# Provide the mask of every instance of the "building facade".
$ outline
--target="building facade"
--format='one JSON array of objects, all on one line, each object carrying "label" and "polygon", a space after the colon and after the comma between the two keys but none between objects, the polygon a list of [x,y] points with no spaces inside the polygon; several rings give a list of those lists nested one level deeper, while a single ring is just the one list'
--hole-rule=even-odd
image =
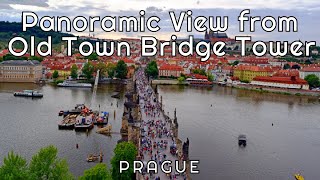
[{"label": "building facade", "polygon": [[246,81],[251,82],[255,77],[260,76],[270,76],[273,72],[272,68],[270,67],[251,66],[249,66],[251,65],[240,65],[234,68],[233,76],[239,78],[240,81]]},{"label": "building facade", "polygon": [[162,77],[180,77],[181,75],[184,71],[185,70],[181,67],[176,65],[172,65],[167,64],[160,66],[159,71],[159,76]]},{"label": "building facade", "polygon": [[38,61],[30,60],[8,60],[10,61],[5,61],[0,63],[0,82],[30,82],[35,83],[39,81],[42,77],[42,66]]},{"label": "building facade", "polygon": [[255,77],[251,82],[252,85],[254,85],[268,87],[279,88],[294,89],[298,89],[309,90],[309,87],[308,82],[296,76],[291,76],[293,77]]},{"label": "building facade", "polygon": [[300,74],[300,78],[303,79],[307,76],[311,74],[313,74],[320,78],[320,67],[305,67],[301,69],[299,73]]}]

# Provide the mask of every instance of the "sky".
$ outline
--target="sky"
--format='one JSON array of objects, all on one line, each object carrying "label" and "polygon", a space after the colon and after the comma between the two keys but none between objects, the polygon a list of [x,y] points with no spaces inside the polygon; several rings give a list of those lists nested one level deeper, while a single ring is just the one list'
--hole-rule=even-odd
[{"label": "sky", "polygon": [[[131,37],[135,38],[145,35],[150,35],[155,36],[159,39],[167,40],[174,34],[181,38],[185,38],[191,35],[200,38],[204,38],[204,33],[195,31],[191,32],[186,32],[185,23],[181,32],[174,32],[168,11],[175,11],[178,15],[181,11],[192,10],[193,14],[193,18],[200,16],[208,17],[211,16],[229,16],[229,26],[226,33],[232,38],[238,35],[247,35],[252,36],[253,40],[273,41],[277,40],[288,41],[300,40],[305,41],[315,41],[320,42],[319,34],[320,4],[319,0],[230,0],[100,0],[102,1],[94,0],[0,0],[0,21],[21,22],[21,15],[22,11],[32,11],[38,14],[39,17],[46,16],[67,16],[72,19],[76,16],[98,16],[102,17],[107,16],[139,16],[139,10],[146,10],[146,17],[155,15],[161,18],[160,25],[161,29],[158,33],[146,32],[105,32],[100,29],[98,24],[94,33],[97,38],[118,39],[124,37]],[[261,16],[261,18],[268,16],[272,16],[276,18],[279,16],[295,16],[298,21],[298,32],[264,32],[260,27],[259,23],[256,24],[256,32],[251,32],[247,31],[242,33],[239,32],[239,24],[237,20],[240,13],[244,9],[250,9],[251,13],[247,16]],[[89,31],[80,33],[72,32],[77,35],[89,35]]]}]

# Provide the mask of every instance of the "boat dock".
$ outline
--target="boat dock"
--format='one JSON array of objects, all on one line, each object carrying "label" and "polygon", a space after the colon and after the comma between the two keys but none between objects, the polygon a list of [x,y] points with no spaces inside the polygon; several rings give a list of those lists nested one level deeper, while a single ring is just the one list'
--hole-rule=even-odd
[{"label": "boat dock", "polygon": [[65,117],[64,118],[58,125],[59,129],[74,129],[74,127],[76,123],[76,119],[78,115],[72,114],[70,114]]},{"label": "boat dock", "polygon": [[62,111],[62,110],[58,113],[59,115],[64,117],[62,121],[58,123],[59,130],[60,129],[73,129],[76,131],[88,131],[92,129],[93,129],[94,125],[107,125],[108,123],[109,113],[105,111],[99,113],[99,111],[93,111],[87,107],[83,104],[77,104],[74,109],[66,111]]}]

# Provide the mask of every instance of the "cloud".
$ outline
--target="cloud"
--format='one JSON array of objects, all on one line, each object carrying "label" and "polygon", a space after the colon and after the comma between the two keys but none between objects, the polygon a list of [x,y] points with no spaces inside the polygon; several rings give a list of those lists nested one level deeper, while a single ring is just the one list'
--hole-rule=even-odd
[{"label": "cloud", "polygon": [[[106,1],[84,0],[27,0],[0,0],[0,20],[11,21],[21,21],[21,11],[33,11],[37,13],[39,17],[46,16],[67,16],[72,19],[79,15],[87,17],[92,16],[138,16],[141,9],[146,10],[146,17],[155,15],[162,19],[159,25],[162,31],[155,33],[135,33],[129,32],[105,33],[99,27],[99,23],[96,23],[96,36],[108,38],[133,37],[138,37],[142,35],[154,35],[161,39],[169,39],[172,34],[177,34],[180,39],[191,34],[197,37],[203,37],[204,33],[194,31],[192,32],[186,32],[186,24],[183,24],[183,30],[179,33],[174,33],[168,12],[170,10],[174,11],[178,13],[182,10],[191,9],[193,12],[193,19],[197,16],[229,16],[229,28],[227,32],[232,37],[236,35],[252,35],[255,40],[294,40],[298,39],[309,40],[319,40],[317,31],[318,29],[315,20],[320,18],[320,1],[316,0],[300,1],[302,0],[227,0],[193,0],[125,0],[110,0]],[[280,16],[296,16],[299,21],[299,33],[276,33],[278,32],[267,33],[263,31],[258,26],[256,32],[251,32],[239,33],[238,28],[238,23],[237,18],[241,10],[247,8],[251,8],[250,16],[266,16],[271,15],[275,17]],[[90,32],[84,32],[80,35],[86,35]],[[72,32],[76,34],[81,33]]]},{"label": "cloud", "polygon": [[29,5],[43,7],[49,7],[48,5],[45,1],[41,0],[31,0],[33,1],[27,0],[1,0],[0,3],[0,9],[9,9],[13,8],[9,5],[13,4],[22,5]]}]

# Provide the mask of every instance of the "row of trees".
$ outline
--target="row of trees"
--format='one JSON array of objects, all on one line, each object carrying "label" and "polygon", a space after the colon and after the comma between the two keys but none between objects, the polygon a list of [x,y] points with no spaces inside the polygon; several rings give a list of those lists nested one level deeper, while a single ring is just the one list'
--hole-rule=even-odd
[{"label": "row of trees", "polygon": [[[3,164],[0,168],[0,179],[7,180],[32,180],[37,179],[46,180],[53,179],[68,180],[77,179],[70,173],[68,165],[65,159],[61,159],[57,157],[58,152],[57,148],[53,146],[49,146],[42,149],[32,157],[30,163],[27,163],[26,159],[19,155],[12,152],[9,153],[7,157],[4,157]],[[114,155],[111,160],[112,170],[108,169],[106,164],[100,163],[93,167],[87,170],[85,170],[83,176],[79,177],[80,180],[107,180],[130,179],[134,176],[133,169],[133,162],[137,154],[137,150],[134,144],[130,142],[120,142],[114,150]],[[129,170],[125,172],[120,174],[119,164],[121,160],[125,160],[129,162],[130,166]]]},{"label": "row of trees", "polygon": [[18,180],[47,179],[72,179],[73,177],[69,171],[68,165],[66,161],[57,157],[58,150],[53,146],[49,146],[41,149],[38,153],[33,156],[29,164],[27,162],[25,158],[12,152],[9,153],[7,157],[4,158],[3,164],[0,169],[0,175],[1,179],[9,180],[14,179]]},{"label": "row of trees", "polygon": [[[98,70],[100,70],[100,77],[104,77],[105,73],[106,74],[111,78],[116,77],[121,79],[125,79],[127,75],[128,71],[127,66],[124,61],[120,60],[116,65],[111,63],[107,64],[100,62],[95,66],[90,62],[86,63],[82,69],[82,74],[89,80],[93,78],[93,73],[97,71]],[[78,67],[75,65],[73,65],[70,70],[71,72],[70,76],[74,79],[76,79],[78,76]],[[53,79],[55,79],[59,77],[59,75],[58,71],[54,71],[53,76],[52,74]]]},{"label": "row of trees", "polygon": [[310,74],[306,76],[305,79],[308,83],[311,89],[312,88],[320,87],[320,82],[319,77],[318,77],[314,74]]},{"label": "row of trees", "polygon": [[[153,78],[157,78],[159,76],[159,72],[156,61],[151,61],[151,63],[150,61],[146,67],[145,72],[147,76]],[[193,71],[194,74],[198,74],[202,75],[207,76],[209,81],[213,81],[214,76],[209,73],[207,74],[205,70],[203,69],[196,69],[194,70]],[[178,78],[178,81],[181,82],[185,81],[186,77],[187,78],[186,76],[182,74],[181,77]]]},{"label": "row of trees", "polygon": [[22,57],[18,57],[11,54],[7,54],[5,55],[1,57],[0,56],[0,61],[16,60],[36,60],[41,62],[42,60],[43,62],[43,57],[38,56]]}]

